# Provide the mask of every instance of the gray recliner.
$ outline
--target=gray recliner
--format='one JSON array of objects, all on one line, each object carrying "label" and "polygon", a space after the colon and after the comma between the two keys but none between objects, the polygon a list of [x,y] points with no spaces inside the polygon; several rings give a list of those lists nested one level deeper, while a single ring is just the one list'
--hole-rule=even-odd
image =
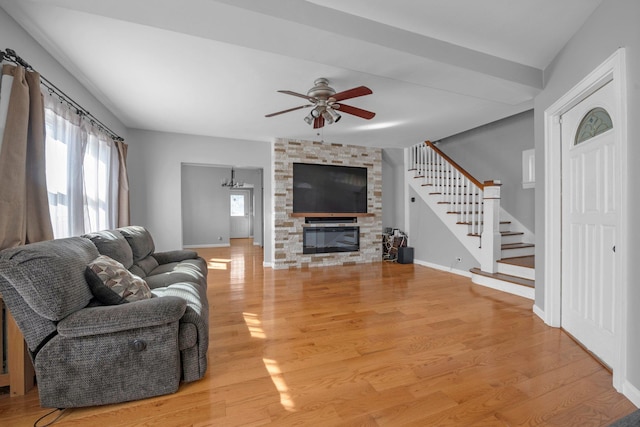
[{"label": "gray recliner", "polygon": [[[127,227],[83,236],[36,243],[0,251],[0,293],[24,335],[35,369],[41,406],[62,408],[100,405],[133,400],[176,392],[181,381],[193,381],[203,377],[207,367],[208,329],[208,305],[206,295],[206,262],[191,251],[175,251],[155,254],[150,234],[143,227]],[[97,304],[85,277],[86,266],[101,254],[115,258],[131,271],[145,279],[151,289],[153,298],[116,305]]]}]

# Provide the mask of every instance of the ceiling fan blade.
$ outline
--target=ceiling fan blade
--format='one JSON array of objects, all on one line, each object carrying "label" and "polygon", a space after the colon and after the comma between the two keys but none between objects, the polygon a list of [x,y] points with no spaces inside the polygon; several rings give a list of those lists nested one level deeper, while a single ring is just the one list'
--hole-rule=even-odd
[{"label": "ceiling fan blade", "polygon": [[307,104],[307,105],[300,106],[285,110],[269,114],[265,115],[265,117],[271,117],[289,112],[298,110],[304,108],[310,107],[312,106],[311,104]]},{"label": "ceiling fan blade", "polygon": [[347,105],[343,104],[334,104],[333,108],[337,107],[338,111],[353,115],[369,120],[375,117],[375,113],[370,111]]},{"label": "ceiling fan blade", "polygon": [[313,128],[316,129],[321,128],[324,126],[325,122],[324,118],[322,116],[318,116],[320,117],[315,118]]},{"label": "ceiling fan blade", "polygon": [[307,95],[298,93],[296,92],[285,90],[278,90],[279,93],[283,93],[286,94],[303,98],[308,100],[311,102],[316,103],[317,101],[316,99]]},{"label": "ceiling fan blade", "polygon": [[364,86],[361,86],[354,88],[341,92],[337,93],[330,97],[338,101],[368,95],[373,93],[372,90]]}]

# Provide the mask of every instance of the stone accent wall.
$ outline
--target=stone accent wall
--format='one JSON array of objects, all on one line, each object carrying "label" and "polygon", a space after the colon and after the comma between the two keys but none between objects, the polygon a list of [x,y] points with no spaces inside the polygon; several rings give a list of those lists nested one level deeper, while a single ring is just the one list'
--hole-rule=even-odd
[{"label": "stone accent wall", "polygon": [[[299,268],[379,262],[382,258],[382,172],[381,149],[357,146],[297,140],[277,139],[274,145],[274,215],[275,223],[274,238],[275,244],[274,269]],[[306,218],[290,216],[293,210],[293,166],[295,162],[367,167],[368,185],[368,212],[374,216],[357,217],[357,224],[360,228],[360,251],[322,254],[303,254],[303,230]],[[331,225],[355,225],[351,223]]]}]

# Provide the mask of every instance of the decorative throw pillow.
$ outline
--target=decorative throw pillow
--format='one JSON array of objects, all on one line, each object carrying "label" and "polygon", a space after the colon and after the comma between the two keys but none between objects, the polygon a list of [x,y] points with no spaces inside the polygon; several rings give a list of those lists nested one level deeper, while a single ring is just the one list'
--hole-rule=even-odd
[{"label": "decorative throw pillow", "polygon": [[[86,271],[85,276],[94,296],[104,304],[112,305],[152,298],[150,289],[146,282],[141,278],[133,274],[117,261],[105,255],[101,255],[90,263],[87,268],[90,272]],[[96,275],[101,281],[94,280]]]},{"label": "decorative throw pillow", "polygon": [[96,272],[93,271],[91,267],[87,266],[85,270],[85,278],[94,297],[94,302],[98,303],[94,305],[116,305],[129,302],[128,301],[110,288],[106,286]]}]

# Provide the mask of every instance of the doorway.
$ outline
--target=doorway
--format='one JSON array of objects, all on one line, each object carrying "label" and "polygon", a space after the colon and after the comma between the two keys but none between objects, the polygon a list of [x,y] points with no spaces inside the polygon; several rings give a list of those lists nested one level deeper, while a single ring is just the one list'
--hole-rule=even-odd
[{"label": "doorway", "polygon": [[[233,166],[185,163],[181,164],[181,215],[183,247],[190,248],[229,246],[231,237],[230,204],[230,195],[235,189],[249,191],[250,195],[246,196],[251,203],[248,207],[249,211],[240,216],[246,220],[251,220],[249,224],[239,228],[245,237],[252,236],[253,244],[263,247],[264,237],[264,202],[263,169],[259,168],[245,167],[240,168]],[[231,188],[227,185],[221,185],[229,181],[232,169],[237,173],[237,180],[242,181],[242,186],[238,188]]]},{"label": "doorway", "polygon": [[230,203],[230,238],[246,238],[253,237],[253,191],[250,189],[240,189],[236,188],[229,191]]},{"label": "doorway", "polygon": [[619,210],[620,190],[618,172],[620,162],[615,136],[619,117],[611,115],[615,103],[614,84],[610,81],[561,116],[562,160],[562,243],[561,326],[609,367],[614,366],[618,331],[614,317],[618,296],[616,244],[619,231]]},{"label": "doorway", "polygon": [[[544,112],[545,132],[545,175],[544,294],[544,312],[537,305],[534,309],[549,325],[564,328],[613,370],[613,386],[620,391],[626,375],[626,345],[627,315],[625,302],[628,287],[625,226],[627,220],[626,193],[628,187],[626,169],[627,134],[625,52],[622,47],[577,85]],[[612,118],[613,129],[583,140],[579,130],[589,114],[594,121],[602,106]],[[605,350],[597,337],[601,334],[609,335]],[[580,324],[573,322],[580,317],[585,321]]]}]

